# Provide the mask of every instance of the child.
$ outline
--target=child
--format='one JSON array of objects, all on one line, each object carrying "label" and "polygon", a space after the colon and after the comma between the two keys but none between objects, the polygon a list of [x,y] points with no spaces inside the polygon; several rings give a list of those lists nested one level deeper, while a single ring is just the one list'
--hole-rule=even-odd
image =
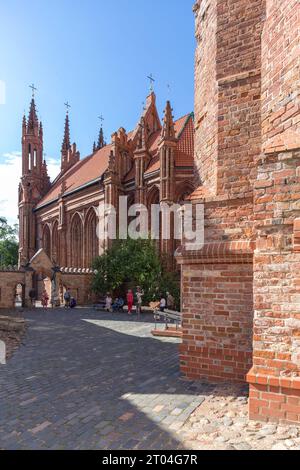
[{"label": "child", "polygon": [[133,300],[133,295],[132,290],[128,290],[127,297],[128,313],[128,315],[131,315],[132,314],[133,302],[134,298]]},{"label": "child", "polygon": [[44,290],[42,296],[41,303],[42,301],[42,307],[44,308],[48,308],[48,305],[49,297],[46,291],[47,290]]}]

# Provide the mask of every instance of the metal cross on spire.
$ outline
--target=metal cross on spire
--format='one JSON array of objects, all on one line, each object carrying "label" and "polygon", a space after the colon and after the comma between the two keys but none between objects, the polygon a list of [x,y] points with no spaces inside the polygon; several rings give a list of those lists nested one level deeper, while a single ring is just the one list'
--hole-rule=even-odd
[{"label": "metal cross on spire", "polygon": [[37,88],[33,85],[35,84],[32,84],[28,87],[31,88],[32,92],[32,97],[34,100],[35,95],[35,91],[37,91]]},{"label": "metal cross on spire", "polygon": [[68,113],[70,108],[71,108],[71,106],[68,101],[65,103],[64,104],[67,110],[67,114]]},{"label": "metal cross on spire", "polygon": [[101,123],[101,127],[103,127],[104,118],[103,117],[101,113],[101,116],[98,116],[98,120],[99,119]]},{"label": "metal cross on spire", "polygon": [[150,81],[150,91],[153,92],[154,90],[154,84],[155,80],[152,74],[152,73],[148,76],[147,77]]}]

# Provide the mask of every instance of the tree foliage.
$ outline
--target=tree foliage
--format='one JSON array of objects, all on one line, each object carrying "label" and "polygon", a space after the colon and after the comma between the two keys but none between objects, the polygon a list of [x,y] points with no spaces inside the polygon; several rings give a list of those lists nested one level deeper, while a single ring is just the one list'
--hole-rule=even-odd
[{"label": "tree foliage", "polygon": [[17,243],[18,225],[10,226],[7,221],[4,217],[0,217],[0,267],[14,266],[18,264],[18,241]]},{"label": "tree foliage", "polygon": [[117,295],[121,295],[125,296],[127,289],[134,289],[139,285],[144,291],[144,302],[147,303],[154,300],[158,300],[160,296],[168,291],[177,299],[179,298],[179,291],[178,284],[173,274],[165,272],[155,244],[152,240],[137,239],[115,240],[111,247],[101,256],[95,259],[93,267],[96,271],[93,281],[93,290],[98,294],[103,295],[109,292]]}]

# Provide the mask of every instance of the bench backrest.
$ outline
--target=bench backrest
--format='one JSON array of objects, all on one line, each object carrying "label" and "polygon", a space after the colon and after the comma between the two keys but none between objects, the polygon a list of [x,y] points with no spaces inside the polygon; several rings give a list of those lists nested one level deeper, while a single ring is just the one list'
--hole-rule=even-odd
[{"label": "bench backrest", "polygon": [[167,309],[165,309],[164,312],[165,316],[168,318],[176,320],[181,320],[182,317],[182,313],[180,312],[175,311]]}]

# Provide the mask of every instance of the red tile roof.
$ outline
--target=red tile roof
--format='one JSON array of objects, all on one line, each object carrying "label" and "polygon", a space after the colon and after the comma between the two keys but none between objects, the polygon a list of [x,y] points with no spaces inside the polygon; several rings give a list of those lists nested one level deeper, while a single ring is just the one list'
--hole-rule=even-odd
[{"label": "red tile roof", "polygon": [[[193,156],[194,150],[194,127],[193,123],[192,114],[188,114],[175,121],[175,129],[176,137],[179,139],[176,151],[175,160],[175,166],[193,166],[194,162]],[[154,155],[145,173],[148,174],[153,172],[159,170],[160,166],[160,159],[158,155],[156,155],[160,138],[161,132],[159,131],[151,137],[153,140],[150,144],[150,152]]]},{"label": "red tile roof", "polygon": [[[109,157],[112,147],[111,143],[95,153],[81,160],[63,175],[58,175],[50,190],[37,206],[37,209],[57,200],[60,194],[63,181],[66,187],[64,194],[65,195],[98,181],[108,168]],[[175,121],[175,128],[176,136],[179,140],[176,152],[175,160],[176,166],[193,166],[193,123],[192,114],[188,114]],[[161,131],[159,130],[150,137],[150,152],[153,156],[145,173],[149,174],[160,169],[160,160],[158,152],[158,147],[160,139]],[[134,165],[123,181],[125,182],[131,181],[135,175]],[[131,131],[128,135],[130,139],[134,136],[135,131]]]},{"label": "red tile roof", "polygon": [[98,180],[108,168],[109,156],[111,151],[112,145],[107,145],[92,155],[85,158],[77,163],[63,175],[56,178],[50,190],[37,206],[39,208],[49,203],[58,199],[61,189],[62,182],[65,182],[66,188],[65,195],[86,185],[94,182]]}]

